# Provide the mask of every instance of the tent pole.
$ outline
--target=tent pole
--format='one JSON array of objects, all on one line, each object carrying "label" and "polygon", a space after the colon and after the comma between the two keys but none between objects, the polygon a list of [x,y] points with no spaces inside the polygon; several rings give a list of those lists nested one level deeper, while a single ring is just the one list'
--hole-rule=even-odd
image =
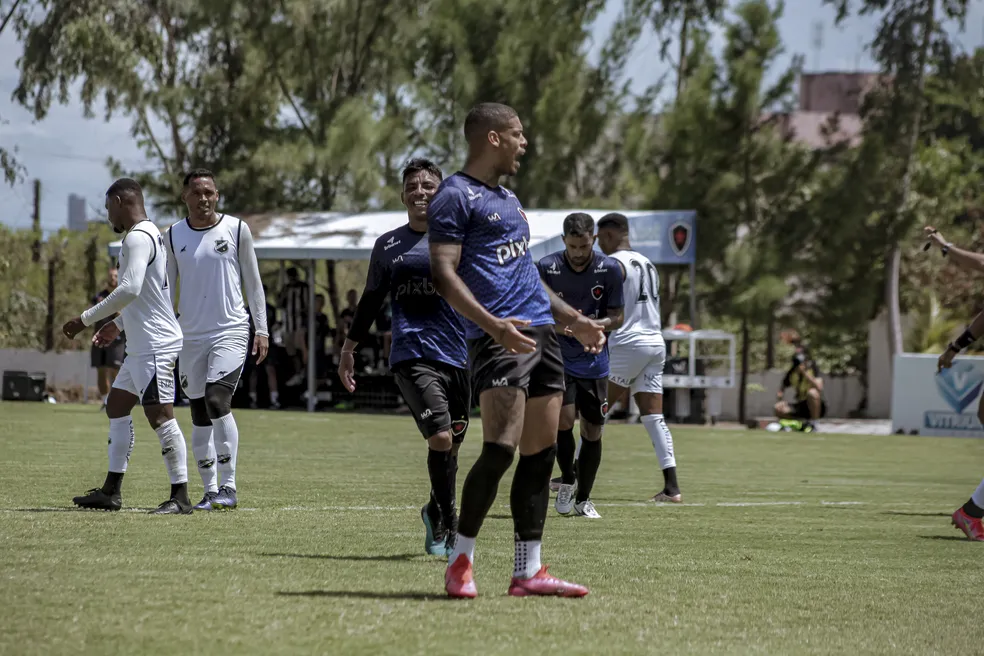
[{"label": "tent pole", "polygon": [[696,262],[694,258],[689,265],[689,316],[691,328],[695,330],[699,329],[699,320],[697,314],[696,283]]},{"label": "tent pole", "polygon": [[316,403],[316,379],[315,326],[315,260],[308,260],[307,265],[308,308],[307,327],[307,412],[314,412]]}]

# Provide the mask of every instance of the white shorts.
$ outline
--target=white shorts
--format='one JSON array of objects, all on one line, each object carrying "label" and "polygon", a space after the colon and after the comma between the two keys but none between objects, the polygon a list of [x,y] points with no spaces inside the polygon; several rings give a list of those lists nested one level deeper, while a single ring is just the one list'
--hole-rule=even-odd
[{"label": "white shorts", "polygon": [[137,396],[141,405],[173,404],[175,395],[174,382],[174,370],[177,357],[177,352],[142,355],[126,355],[112,386]]},{"label": "white shorts", "polygon": [[610,369],[609,380],[613,383],[630,390],[630,394],[643,393],[663,394],[662,377],[666,356],[666,348],[664,343],[657,345],[631,345],[615,346],[610,348]]},{"label": "white shorts", "polygon": [[189,399],[199,399],[204,397],[206,384],[217,383],[236,389],[246,359],[248,347],[248,332],[236,331],[199,339],[185,338],[179,360],[179,372],[182,389]]}]

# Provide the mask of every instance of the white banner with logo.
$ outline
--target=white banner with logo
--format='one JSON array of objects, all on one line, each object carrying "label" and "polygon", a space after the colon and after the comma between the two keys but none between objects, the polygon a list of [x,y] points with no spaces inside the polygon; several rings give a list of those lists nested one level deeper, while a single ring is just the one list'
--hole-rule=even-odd
[{"label": "white banner with logo", "polygon": [[894,361],[891,417],[893,433],[899,431],[909,434],[984,438],[984,429],[978,419],[977,414],[984,382],[984,357],[968,356],[957,356],[952,367],[937,375],[936,370],[938,355],[911,354],[897,354]]}]

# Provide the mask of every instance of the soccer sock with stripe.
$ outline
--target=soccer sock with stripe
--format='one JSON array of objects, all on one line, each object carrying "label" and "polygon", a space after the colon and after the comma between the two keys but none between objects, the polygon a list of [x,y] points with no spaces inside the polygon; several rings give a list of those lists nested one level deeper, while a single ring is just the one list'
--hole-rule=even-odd
[{"label": "soccer sock with stripe", "polygon": [[514,564],[514,576],[518,578],[532,578],[540,569],[540,547],[550,494],[549,488],[550,478],[556,457],[557,448],[555,445],[531,455],[521,455],[515,472],[510,494],[510,503],[514,526],[516,560]]},{"label": "soccer sock with stripe", "polygon": [[217,492],[216,452],[213,439],[213,430],[212,425],[203,426],[193,425],[192,434],[192,447],[198,470],[206,492]]},{"label": "soccer sock with stripe", "polygon": [[161,451],[171,483],[171,497],[188,503],[187,494],[187,447],[184,437],[176,419],[172,419],[159,426],[156,430],[161,446]]},{"label": "soccer sock with stripe", "polygon": [[237,424],[232,414],[230,413],[221,417],[212,419],[213,434],[220,486],[236,490],[236,466],[237,462],[239,437]]},{"label": "soccer sock with stripe", "polygon": [[128,463],[134,444],[134,431],[132,417],[110,418],[108,453],[109,466],[107,477],[102,488],[103,492],[109,495],[120,493],[123,476],[126,471]]}]

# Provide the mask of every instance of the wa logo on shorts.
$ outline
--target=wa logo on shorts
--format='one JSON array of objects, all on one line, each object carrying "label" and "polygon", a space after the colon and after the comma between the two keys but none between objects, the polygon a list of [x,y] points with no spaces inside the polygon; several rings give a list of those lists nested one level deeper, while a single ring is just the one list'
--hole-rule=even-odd
[{"label": "wa logo on shorts", "polygon": [[984,387],[984,374],[968,361],[956,361],[951,368],[942,370],[935,378],[938,393],[953,411],[926,411],[923,422],[927,428],[931,428],[960,431],[965,430],[980,430],[981,426],[976,414],[974,404],[979,398]]},{"label": "wa logo on shorts", "polygon": [[227,253],[229,248],[229,244],[227,240],[223,239],[219,239],[215,241],[215,245],[214,247],[216,252],[223,254]]}]

